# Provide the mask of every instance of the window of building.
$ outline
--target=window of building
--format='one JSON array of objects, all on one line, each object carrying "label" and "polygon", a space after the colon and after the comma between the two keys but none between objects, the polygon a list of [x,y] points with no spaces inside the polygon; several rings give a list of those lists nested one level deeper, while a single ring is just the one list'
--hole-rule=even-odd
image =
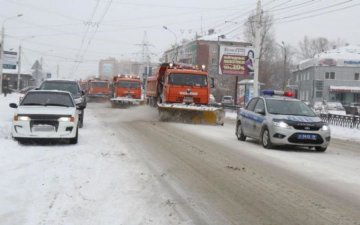
[{"label": "window of building", "polygon": [[212,58],[212,65],[217,65],[217,58]]},{"label": "window of building", "polygon": [[325,79],[335,79],[335,72],[326,72],[325,75]]},{"label": "window of building", "polygon": [[354,80],[359,80],[359,73],[355,73],[354,76]]},{"label": "window of building", "polygon": [[318,98],[322,98],[322,91],[316,91],[316,97]]}]

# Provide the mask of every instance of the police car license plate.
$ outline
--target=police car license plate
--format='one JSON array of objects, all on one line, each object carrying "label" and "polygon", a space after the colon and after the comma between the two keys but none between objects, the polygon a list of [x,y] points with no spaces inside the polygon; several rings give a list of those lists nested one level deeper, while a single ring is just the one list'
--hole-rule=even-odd
[{"label": "police car license plate", "polygon": [[311,134],[298,134],[297,137],[298,140],[317,140],[317,135]]}]

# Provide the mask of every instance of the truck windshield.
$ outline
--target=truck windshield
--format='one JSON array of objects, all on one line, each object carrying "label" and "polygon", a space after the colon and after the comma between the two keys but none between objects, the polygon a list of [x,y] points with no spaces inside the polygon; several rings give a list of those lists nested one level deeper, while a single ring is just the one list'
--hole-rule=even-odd
[{"label": "truck windshield", "polygon": [[314,117],[316,116],[314,112],[304,103],[300,101],[287,100],[279,99],[266,99],[267,111],[271,114],[287,115],[304,116]]},{"label": "truck windshield", "polygon": [[102,88],[107,88],[108,87],[108,83],[106,82],[91,82],[91,87]]},{"label": "truck windshield", "polygon": [[190,74],[170,74],[169,79],[169,84],[184,86],[192,86],[207,87],[208,85],[207,78],[208,77],[204,75]]},{"label": "truck windshield", "polygon": [[140,88],[140,83],[135,81],[119,81],[121,82],[116,82],[116,87],[125,88]]}]

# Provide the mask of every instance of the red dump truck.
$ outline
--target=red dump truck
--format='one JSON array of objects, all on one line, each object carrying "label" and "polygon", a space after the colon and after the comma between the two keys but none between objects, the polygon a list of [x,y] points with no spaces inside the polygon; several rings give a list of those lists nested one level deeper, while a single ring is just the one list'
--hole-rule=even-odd
[{"label": "red dump truck", "polygon": [[92,80],[88,80],[87,85],[87,94],[86,94],[88,101],[108,100],[109,96],[110,98],[111,90],[110,81],[106,80],[94,79],[90,79]]},{"label": "red dump truck", "polygon": [[223,109],[209,105],[210,91],[211,85],[209,83],[209,77],[205,67],[199,68],[191,66],[171,63],[162,63],[154,74],[147,79],[146,88],[146,98],[149,105],[158,107],[160,114],[161,120],[171,120],[195,123],[216,124],[223,124],[224,113]]},{"label": "red dump truck", "polygon": [[119,75],[113,77],[113,86],[112,97],[110,100],[112,104],[113,107],[117,106],[134,105],[142,104],[144,101],[142,97],[142,91],[140,78],[139,76],[129,75]]}]

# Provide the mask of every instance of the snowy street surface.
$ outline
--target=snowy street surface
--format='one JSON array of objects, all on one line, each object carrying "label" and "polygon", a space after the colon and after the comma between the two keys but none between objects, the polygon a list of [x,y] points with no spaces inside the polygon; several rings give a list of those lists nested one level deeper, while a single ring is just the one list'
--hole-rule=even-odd
[{"label": "snowy street surface", "polygon": [[158,225],[179,224],[191,224],[298,225],[346,224],[360,225],[360,150],[359,145],[360,131],[346,128],[332,127],[333,139],[326,153],[320,153],[304,148],[291,148],[285,147],[267,150],[254,140],[238,141],[235,136],[235,124],[234,115],[229,113],[224,126],[210,126],[163,122],[159,122],[157,111],[147,106],[139,106],[127,109],[111,108],[110,103],[89,103],[85,113],[84,128],[79,129],[79,141],[78,145],[60,144],[36,144],[20,145],[10,137],[10,127],[14,109],[8,107],[8,103],[17,101],[17,95],[11,95],[5,98],[0,96],[0,225],[43,225],[152,224]]}]

